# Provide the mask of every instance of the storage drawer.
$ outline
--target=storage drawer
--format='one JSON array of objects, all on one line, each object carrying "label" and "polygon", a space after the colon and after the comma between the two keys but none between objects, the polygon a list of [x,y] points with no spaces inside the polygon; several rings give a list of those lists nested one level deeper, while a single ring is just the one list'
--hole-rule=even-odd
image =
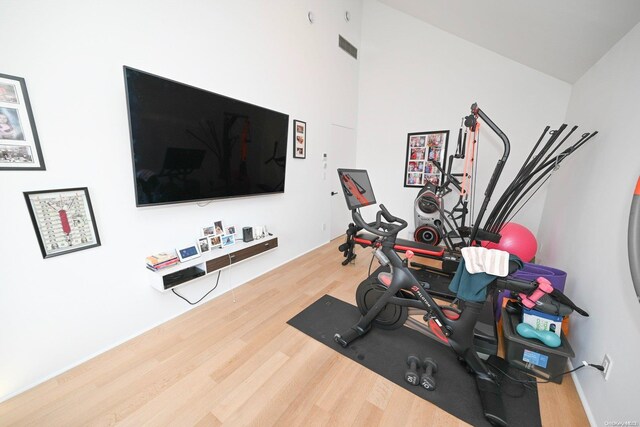
[{"label": "storage drawer", "polygon": [[232,264],[259,254],[267,251],[277,247],[278,245],[278,238],[273,238],[260,243],[259,243],[247,248],[234,252],[230,255]]},{"label": "storage drawer", "polygon": [[[222,255],[222,256],[212,259],[206,262],[206,269],[207,273],[218,270],[225,267],[229,266],[231,264],[231,260],[229,255]],[[233,254],[230,256],[233,257]]]}]

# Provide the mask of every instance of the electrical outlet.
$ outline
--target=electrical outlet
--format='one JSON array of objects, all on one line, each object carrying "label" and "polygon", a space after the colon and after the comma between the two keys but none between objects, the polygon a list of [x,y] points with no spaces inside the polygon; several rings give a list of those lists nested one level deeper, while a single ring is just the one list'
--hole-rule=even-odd
[{"label": "electrical outlet", "polygon": [[607,354],[605,354],[602,364],[604,368],[602,372],[603,375],[605,380],[608,380],[611,372],[613,362],[612,361],[611,357]]},{"label": "electrical outlet", "polygon": [[326,231],[326,223],[322,223],[322,227],[321,225],[322,231]]}]

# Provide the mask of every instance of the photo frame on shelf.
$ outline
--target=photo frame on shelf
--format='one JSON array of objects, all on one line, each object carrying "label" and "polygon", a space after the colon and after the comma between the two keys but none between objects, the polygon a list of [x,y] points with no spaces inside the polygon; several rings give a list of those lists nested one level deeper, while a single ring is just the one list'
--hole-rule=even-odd
[{"label": "photo frame on shelf", "polygon": [[4,74],[0,74],[0,170],[46,170],[45,164],[24,78]]},{"label": "photo frame on shelf", "polygon": [[225,234],[225,230],[224,225],[222,221],[215,221],[214,224],[214,234],[217,235],[221,235]]},{"label": "photo frame on shelf", "polygon": [[89,194],[87,186],[78,188],[23,192],[43,258],[48,258],[95,247],[101,245]]},{"label": "photo frame on shelf", "polygon": [[429,182],[435,185],[440,185],[442,178],[442,174],[435,163],[437,162],[443,170],[446,170],[446,154],[448,146],[449,130],[441,130],[437,131],[427,131],[423,132],[409,133],[407,137],[407,148],[405,162],[404,187],[415,187],[420,188]]},{"label": "photo frame on shelf", "polygon": [[238,228],[234,225],[230,225],[232,226],[227,226],[225,229],[225,234],[230,235],[237,235],[238,233]]},{"label": "photo frame on shelf", "polygon": [[201,233],[203,237],[207,237],[213,235],[215,235],[215,227],[213,226],[206,226],[208,227],[204,227],[201,229]]},{"label": "photo frame on shelf", "polygon": [[201,255],[198,244],[189,244],[181,247],[176,248],[176,252],[180,261],[180,262],[184,262],[200,257]]},{"label": "photo frame on shelf", "polygon": [[293,120],[293,148],[294,150],[293,157],[299,159],[306,159],[306,134],[307,126],[306,122],[299,120]]},{"label": "photo frame on shelf", "polygon": [[209,242],[210,250],[221,247],[221,235],[210,235],[212,236],[208,236],[209,240]]},{"label": "photo frame on shelf", "polygon": [[235,244],[235,235],[231,234],[226,234],[221,236],[221,244],[223,248],[231,245]]},{"label": "photo frame on shelf", "polygon": [[200,252],[203,253],[208,252],[210,249],[209,237],[203,237],[199,239],[198,240],[198,245],[200,249]]}]

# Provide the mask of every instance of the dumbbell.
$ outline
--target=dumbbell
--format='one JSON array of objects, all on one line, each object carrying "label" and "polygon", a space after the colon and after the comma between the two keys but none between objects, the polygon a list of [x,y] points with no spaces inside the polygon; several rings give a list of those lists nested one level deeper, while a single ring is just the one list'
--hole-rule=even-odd
[{"label": "dumbbell", "polygon": [[428,357],[424,359],[423,364],[425,371],[420,378],[420,384],[427,390],[432,391],[436,389],[436,382],[433,376],[437,371],[437,365],[434,359]]},{"label": "dumbbell", "polygon": [[409,367],[405,373],[405,379],[409,384],[414,385],[418,385],[420,380],[419,379],[418,370],[421,366],[420,360],[417,356],[413,355],[409,355],[407,359],[407,364]]}]

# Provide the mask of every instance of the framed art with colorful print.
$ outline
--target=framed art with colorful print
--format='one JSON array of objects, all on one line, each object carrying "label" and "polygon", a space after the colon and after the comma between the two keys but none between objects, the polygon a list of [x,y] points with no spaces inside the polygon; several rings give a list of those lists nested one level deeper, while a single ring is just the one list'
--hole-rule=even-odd
[{"label": "framed art with colorful print", "polygon": [[439,131],[433,131],[409,133],[407,139],[407,148],[405,162],[404,187],[415,187],[420,188],[429,182],[437,185],[441,183],[442,175],[436,164],[440,165],[441,169],[445,171],[446,165],[446,159],[445,157],[448,145],[449,130],[441,130]]}]

